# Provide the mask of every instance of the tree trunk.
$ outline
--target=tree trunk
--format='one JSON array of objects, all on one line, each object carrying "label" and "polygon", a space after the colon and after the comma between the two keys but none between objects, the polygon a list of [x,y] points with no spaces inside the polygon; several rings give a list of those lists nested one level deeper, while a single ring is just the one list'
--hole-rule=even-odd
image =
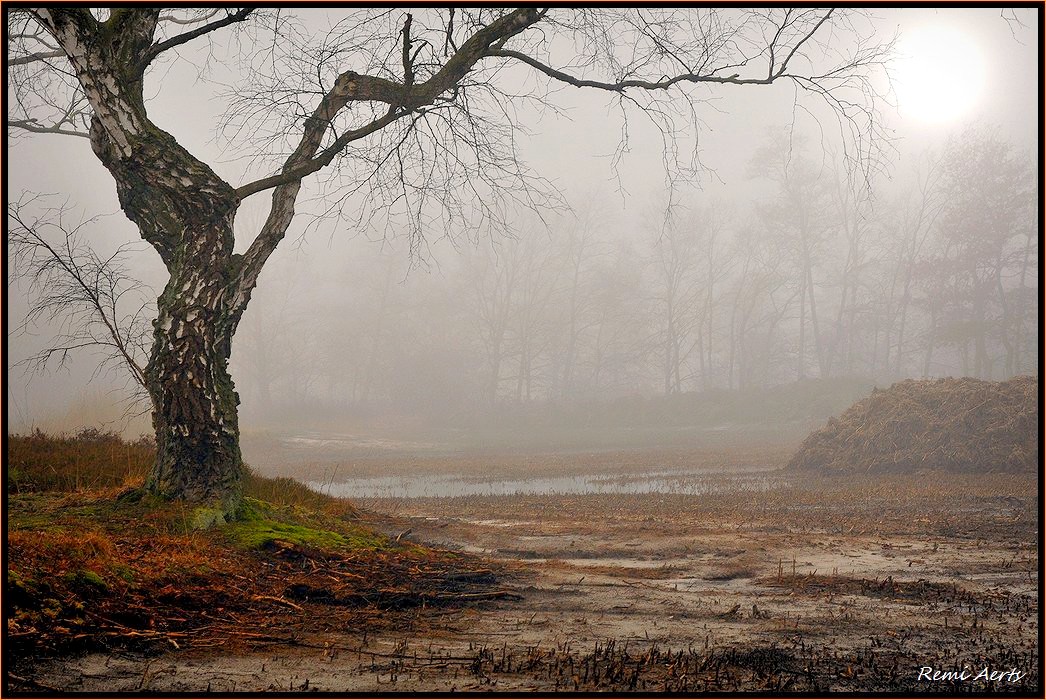
[{"label": "tree trunk", "polygon": [[995,268],[993,276],[997,293],[1001,316],[999,327],[998,337],[1005,350],[1004,365],[1004,379],[1014,376],[1015,340],[1012,335],[1016,329],[1011,312],[1010,304],[1006,298],[1006,290],[1001,276],[1004,263],[1001,253],[996,255]]},{"label": "tree trunk", "polygon": [[804,271],[803,279],[800,285],[800,304],[799,325],[797,381],[802,381],[805,377],[805,331],[806,309],[807,278]]},{"label": "tree trunk", "polygon": [[[188,260],[173,275],[159,301],[152,351],[146,372],[153,408],[153,418],[157,447],[156,463],[146,482],[147,491],[165,498],[182,498],[192,502],[214,504],[228,514],[234,511],[241,494],[244,471],[240,454],[237,408],[239,399],[228,371],[228,363],[235,320],[220,303],[210,305],[208,301],[223,296],[224,280],[218,275],[204,273],[205,268]],[[184,289],[199,290],[192,294],[177,293]]]},{"label": "tree trunk", "polygon": [[1015,372],[1022,372],[1022,353],[1025,340],[1025,300],[1026,278],[1029,267],[1030,252],[1035,236],[1030,233],[1026,238],[1021,266],[1015,315],[1016,319],[1015,338],[1014,342],[1015,350],[1013,363]]},{"label": "tree trunk", "polygon": [[897,354],[895,360],[895,373],[898,378],[904,376],[904,347],[908,310],[911,300],[911,288],[913,271],[912,269],[913,263],[909,260],[905,267],[905,276],[901,300],[900,299],[899,320],[899,327],[897,333]]},{"label": "tree trunk", "polygon": [[990,379],[990,367],[987,356],[986,322],[987,324],[986,299],[987,293],[985,289],[986,285],[977,274],[973,268],[971,275],[973,294],[974,342],[974,376],[983,379]]},{"label": "tree trunk", "polygon": [[818,368],[818,376],[825,379],[828,375],[825,365],[824,355],[820,330],[816,307],[815,289],[812,270],[812,264],[807,256],[806,267],[807,283],[809,299],[811,326],[813,331],[815,352]]},{"label": "tree trunk", "polygon": [[191,502],[217,506],[228,516],[239,502],[243,470],[238,444],[237,397],[227,369],[231,339],[256,281],[256,273],[242,280],[243,257],[233,254],[233,220],[240,200],[234,189],[169,135],[150,121],[145,110],[143,82],[160,8],[137,12],[112,11],[109,21],[99,23],[86,8],[42,8],[38,18],[63,48],[93,110],[90,129],[91,148],[115,180],[121,208],[160,255],[171,276],[158,302],[158,317],[154,323],[154,341],[146,376],[153,407],[158,459],[146,482],[147,490],[168,499],[183,498]]},{"label": "tree trunk", "polygon": [[931,300],[929,328],[928,335],[926,342],[926,352],[924,361],[922,378],[926,379],[931,377],[932,363],[936,341],[937,325],[937,309]]},{"label": "tree trunk", "polygon": [[228,369],[232,337],[250,296],[250,288],[243,288],[238,281],[242,257],[233,254],[233,219],[239,203],[231,187],[159,129],[152,129],[138,138],[136,157],[114,159],[101,138],[95,146],[115,178],[123,210],[162,257],[171,276],[157,303],[158,316],[154,324],[154,339],[146,376],[152,404],[157,448],[157,460],[146,482],[146,490],[167,499],[180,499],[219,508],[226,517],[234,513],[240,498],[244,471],[238,444],[237,398]]},{"label": "tree trunk", "polygon": [[[235,294],[239,256],[232,255],[234,198],[212,182],[212,192],[186,192],[180,209],[168,208],[166,220],[186,223],[179,233],[149,231],[149,235],[176,242],[165,259],[171,276],[157,303],[158,316],[154,323],[154,339],[146,374],[152,404],[157,450],[156,463],[146,482],[146,489],[156,495],[219,507],[230,516],[240,500],[244,472],[240,452],[237,408],[239,401],[228,371],[231,341],[250,294]],[[152,196],[151,213],[163,212],[164,202],[155,197],[155,188],[145,188]],[[122,201],[143,194],[120,187]],[[154,224],[139,220],[144,235]],[[133,207],[125,206],[125,211],[133,214]]]},{"label": "tree trunk", "polygon": [[[243,469],[238,443],[237,397],[227,368],[232,338],[251,292],[238,286],[241,256],[233,255],[233,219],[238,203],[232,188],[176,144],[173,138],[158,130],[152,130],[136,144],[142,158],[102,159],[116,178],[118,193],[126,215],[139,226],[143,237],[157,248],[171,276],[157,303],[158,316],[154,324],[154,339],[146,376],[154,413],[153,417],[158,457],[145,485],[148,491],[167,499],[179,499],[220,507],[224,514],[231,515],[240,500]],[[159,176],[153,169],[157,163],[164,166]]]}]

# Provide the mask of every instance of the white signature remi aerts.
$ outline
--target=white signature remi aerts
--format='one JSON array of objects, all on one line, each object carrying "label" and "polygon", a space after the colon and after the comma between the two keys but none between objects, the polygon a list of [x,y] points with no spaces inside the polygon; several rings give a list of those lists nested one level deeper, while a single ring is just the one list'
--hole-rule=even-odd
[{"label": "white signature remi aerts", "polygon": [[942,671],[929,666],[924,666],[920,668],[917,680],[934,682],[979,681],[1017,683],[1027,674],[1014,668],[1008,671],[999,671],[991,670],[986,666],[978,671],[968,668],[960,670]]}]

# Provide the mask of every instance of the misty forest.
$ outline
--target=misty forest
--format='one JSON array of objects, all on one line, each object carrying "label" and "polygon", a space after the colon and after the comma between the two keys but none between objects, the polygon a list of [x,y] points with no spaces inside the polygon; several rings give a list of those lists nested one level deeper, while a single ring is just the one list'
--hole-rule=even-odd
[{"label": "misty forest", "polygon": [[979,7],[245,8],[34,6],[4,3],[7,94],[6,191],[5,692],[48,694],[79,692],[803,692],[1002,693],[1041,697],[1040,465],[1041,3]]}]

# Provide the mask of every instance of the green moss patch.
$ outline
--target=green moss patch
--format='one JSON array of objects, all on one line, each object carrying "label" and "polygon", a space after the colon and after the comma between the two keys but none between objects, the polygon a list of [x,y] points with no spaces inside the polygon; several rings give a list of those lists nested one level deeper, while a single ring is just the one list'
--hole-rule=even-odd
[{"label": "green moss patch", "polygon": [[221,528],[231,541],[241,548],[250,549],[263,549],[277,542],[288,542],[296,545],[329,550],[381,550],[390,548],[394,543],[384,536],[336,517],[310,511],[294,506],[278,506],[251,498],[245,498],[235,521]]},{"label": "green moss patch", "polygon": [[218,507],[198,507],[193,512],[189,520],[189,526],[194,530],[204,530],[224,524],[227,522],[225,511]]},{"label": "green moss patch", "polygon": [[297,525],[269,520],[252,520],[254,521],[235,523],[225,529],[231,540],[241,547],[252,549],[261,549],[278,540],[300,545],[331,549],[349,548],[350,544],[346,538],[337,533],[325,530],[320,530]]},{"label": "green moss patch", "polygon": [[71,588],[77,591],[88,595],[107,592],[110,588],[108,583],[97,572],[89,570],[79,570],[66,573],[64,577]]}]

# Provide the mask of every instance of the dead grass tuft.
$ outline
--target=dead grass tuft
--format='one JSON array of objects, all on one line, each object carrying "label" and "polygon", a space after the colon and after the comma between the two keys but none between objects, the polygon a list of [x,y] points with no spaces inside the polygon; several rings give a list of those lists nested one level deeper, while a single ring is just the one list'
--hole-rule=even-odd
[{"label": "dead grass tuft", "polygon": [[[37,430],[30,434],[9,436],[7,443],[7,482],[11,493],[54,492],[69,493],[131,488],[142,484],[155,458],[155,444],[147,435],[133,441],[126,441],[116,433],[86,428],[77,433],[52,435]],[[261,476],[249,469],[244,487],[246,495],[277,506],[298,507],[341,515],[355,515],[359,512],[346,500],[319,493],[291,478]]]},{"label": "dead grass tuft", "polygon": [[50,435],[37,430],[28,435],[10,435],[6,443],[7,454],[6,481],[11,492],[93,490],[134,485],[142,482],[155,457],[155,448],[151,440],[144,437],[132,442],[125,441],[116,433],[86,428],[75,434]]}]

